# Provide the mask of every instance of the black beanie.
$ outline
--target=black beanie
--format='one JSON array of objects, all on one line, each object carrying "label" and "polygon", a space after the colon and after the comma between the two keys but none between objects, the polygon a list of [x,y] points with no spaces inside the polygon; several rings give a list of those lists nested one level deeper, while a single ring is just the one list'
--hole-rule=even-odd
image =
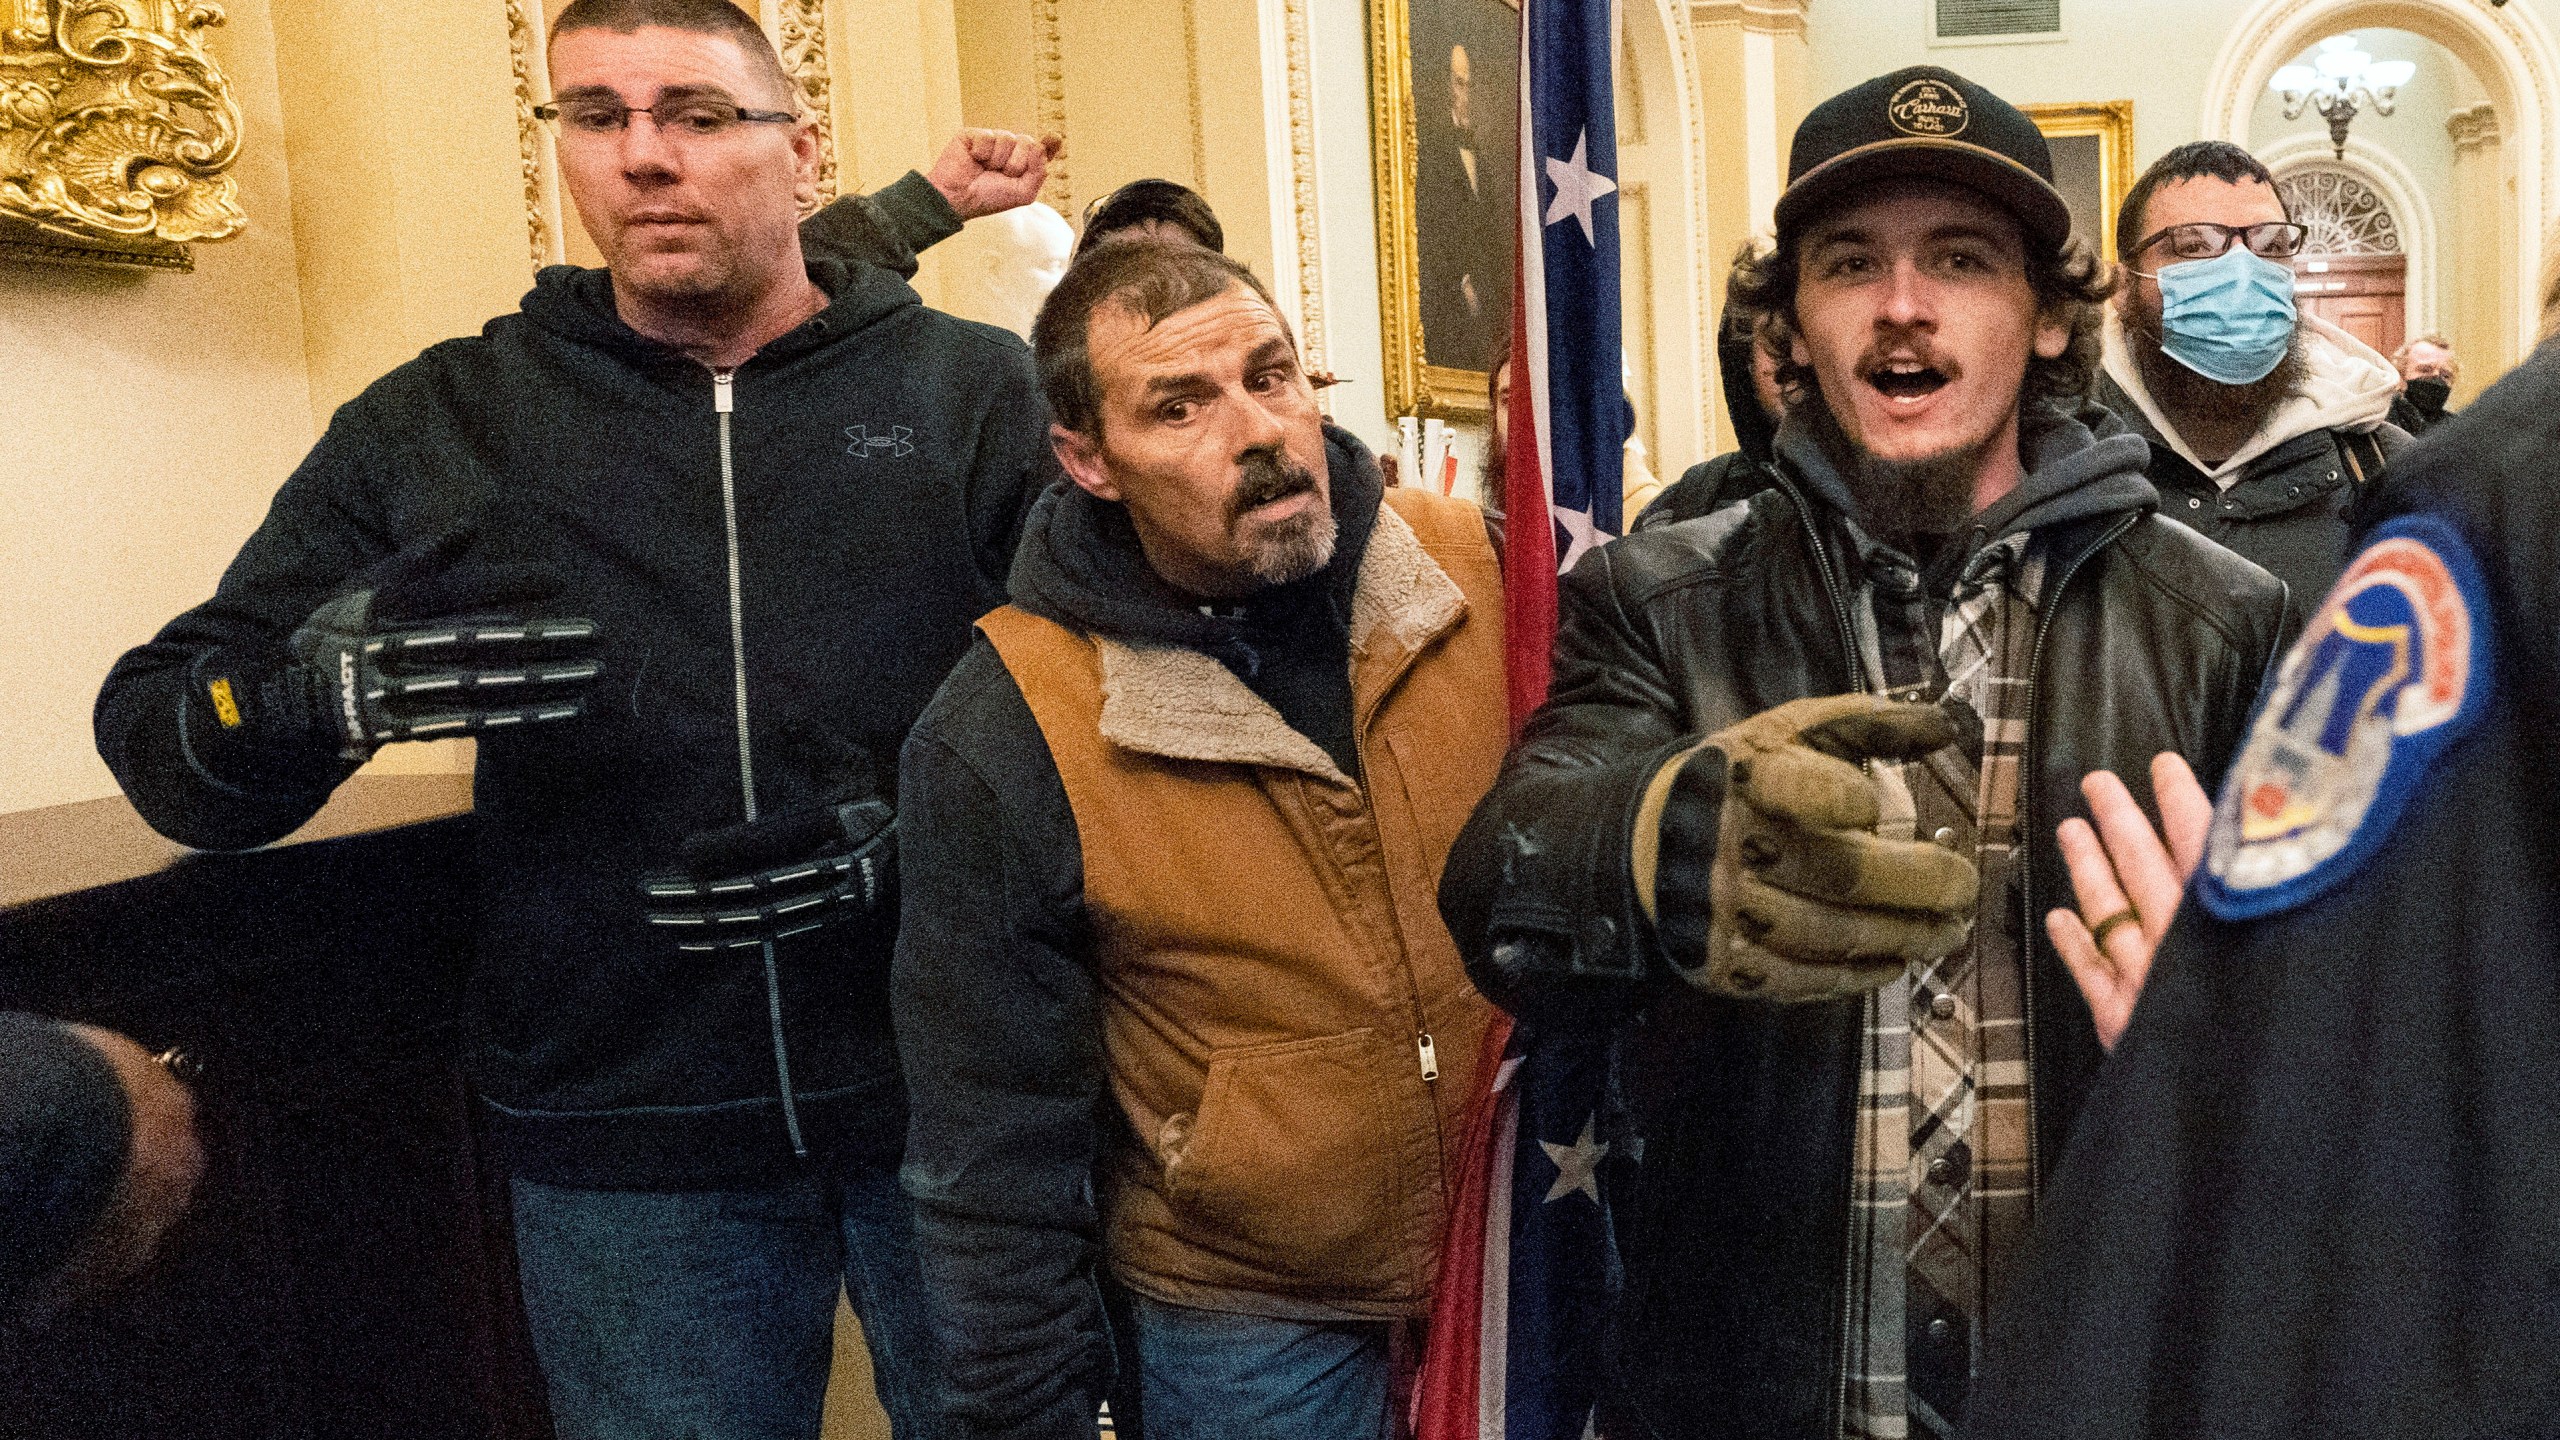
[{"label": "black beanie", "polygon": [[0,1010],[0,1238],[0,1319],[20,1313],[30,1290],[58,1270],[96,1225],[127,1171],[133,1122],[124,1088],[109,1060],[97,1047],[59,1023],[34,1015]]}]

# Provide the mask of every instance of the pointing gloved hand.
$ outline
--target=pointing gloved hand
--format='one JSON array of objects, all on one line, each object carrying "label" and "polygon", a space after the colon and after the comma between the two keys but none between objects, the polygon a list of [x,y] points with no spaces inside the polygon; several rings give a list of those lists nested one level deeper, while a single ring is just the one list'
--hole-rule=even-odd
[{"label": "pointing gloved hand", "polygon": [[[1639,902],[1661,931],[1682,977],[1713,993],[1789,1003],[1852,997],[1900,977],[1909,963],[1935,960],[1962,944],[1976,907],[1978,880],[1970,861],[1939,846],[1879,837],[1880,796],[1859,760],[1914,760],[1956,741],[1955,726],[1938,708],[1857,694],[1794,700],[1730,726],[1668,762],[1648,786],[1637,818],[1635,868]],[[1663,833],[1667,806],[1676,787],[1720,799],[1702,939],[1664,921],[1656,892],[1663,852],[1706,837]]]},{"label": "pointing gloved hand", "polygon": [[188,740],[200,750],[287,761],[319,749],[360,764],[384,744],[479,733],[510,726],[572,718],[583,712],[585,692],[601,673],[598,625],[584,618],[532,618],[528,612],[559,593],[560,577],[550,566],[461,562],[477,530],[468,526],[397,552],[366,573],[355,587],[319,606],[287,642],[285,655],[216,651],[197,661],[188,697]]},{"label": "pointing gloved hand", "polygon": [[850,919],[888,914],[895,906],[896,822],[891,807],[866,785],[824,803],[690,836],[682,847],[683,872],[643,879],[649,923],[672,932],[681,950],[705,951],[752,947]]}]

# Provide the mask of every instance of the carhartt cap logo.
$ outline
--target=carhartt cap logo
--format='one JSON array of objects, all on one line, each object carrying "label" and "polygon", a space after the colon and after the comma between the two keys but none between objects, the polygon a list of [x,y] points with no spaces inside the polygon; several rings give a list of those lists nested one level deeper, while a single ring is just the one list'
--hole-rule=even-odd
[{"label": "carhartt cap logo", "polygon": [[1932,79],[1919,79],[1906,84],[1895,92],[1888,105],[1888,117],[1894,128],[1908,135],[1932,138],[1950,138],[1962,134],[1969,121],[1969,107],[1961,94],[1946,83]]}]

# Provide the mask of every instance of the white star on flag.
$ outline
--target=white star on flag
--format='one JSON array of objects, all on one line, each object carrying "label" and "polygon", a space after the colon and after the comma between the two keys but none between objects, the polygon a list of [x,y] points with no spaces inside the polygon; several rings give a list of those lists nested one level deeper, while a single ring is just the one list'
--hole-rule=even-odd
[{"label": "white star on flag", "polygon": [[1570,160],[1546,159],[1547,175],[1557,189],[1544,218],[1544,223],[1551,226],[1570,214],[1577,220],[1588,244],[1596,244],[1592,206],[1598,199],[1615,191],[1617,186],[1611,177],[1593,172],[1588,165],[1588,127],[1577,134],[1577,142]]},{"label": "white star on flag", "polygon": [[1576,1141],[1568,1146],[1542,1140],[1538,1143],[1560,1171],[1545,1197],[1545,1202],[1550,1203],[1578,1191],[1589,1196],[1596,1205],[1599,1201],[1597,1167],[1610,1148],[1608,1144],[1595,1142],[1595,1116],[1587,1118]]},{"label": "white star on flag", "polygon": [[1554,520],[1566,530],[1568,538],[1567,549],[1559,561],[1559,570],[1568,570],[1588,551],[1596,547],[1605,537],[1600,534],[1589,511],[1570,509],[1561,505],[1550,505]]}]

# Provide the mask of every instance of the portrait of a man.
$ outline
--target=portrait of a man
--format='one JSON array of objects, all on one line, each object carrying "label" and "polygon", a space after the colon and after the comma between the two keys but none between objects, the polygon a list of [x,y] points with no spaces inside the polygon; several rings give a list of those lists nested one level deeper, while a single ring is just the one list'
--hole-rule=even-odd
[{"label": "portrait of a man", "polygon": [[1417,151],[1415,208],[1424,359],[1433,366],[1482,371],[1501,337],[1510,291],[1517,147],[1513,103],[1518,65],[1517,10],[1501,0],[1413,0],[1410,6]]}]

